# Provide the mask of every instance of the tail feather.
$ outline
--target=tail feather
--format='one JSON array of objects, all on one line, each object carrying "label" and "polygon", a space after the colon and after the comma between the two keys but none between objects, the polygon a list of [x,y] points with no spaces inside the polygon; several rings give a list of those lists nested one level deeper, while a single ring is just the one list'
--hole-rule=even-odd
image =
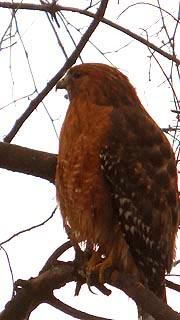
[{"label": "tail feather", "polygon": [[138,320],[154,320],[156,319],[145,311],[141,309],[143,308],[140,307],[138,307]]},{"label": "tail feather", "polygon": [[[161,285],[160,285],[155,288],[156,287],[150,289],[155,293],[155,295],[158,297],[165,303],[167,303],[166,293],[165,282],[165,278],[164,281],[161,282]],[[153,316],[149,314],[139,306],[138,307],[138,320],[156,320]]]},{"label": "tail feather", "polygon": [[142,312],[141,316],[138,317],[138,320],[155,320],[151,315],[145,312]]}]

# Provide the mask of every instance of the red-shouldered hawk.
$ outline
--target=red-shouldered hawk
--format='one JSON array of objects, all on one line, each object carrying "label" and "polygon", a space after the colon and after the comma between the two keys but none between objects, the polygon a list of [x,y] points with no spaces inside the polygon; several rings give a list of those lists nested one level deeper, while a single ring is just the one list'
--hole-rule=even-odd
[{"label": "red-shouldered hawk", "polygon": [[146,284],[158,297],[165,300],[165,272],[170,272],[175,252],[175,239],[178,227],[178,215],[177,211],[178,201],[177,176],[175,158],[169,142],[161,130],[146,111],[142,105],[134,89],[125,75],[114,68],[104,64],[92,63],[86,63],[71,68],[63,79],[57,83],[57,88],[65,88],[68,92],[70,103],[60,134],[60,145],[56,175],[57,196],[65,225],[69,225],[71,229],[71,240],[75,243],[86,241],[94,245],[94,249],[102,258],[102,272],[109,263],[128,273],[140,272],[143,276]]}]

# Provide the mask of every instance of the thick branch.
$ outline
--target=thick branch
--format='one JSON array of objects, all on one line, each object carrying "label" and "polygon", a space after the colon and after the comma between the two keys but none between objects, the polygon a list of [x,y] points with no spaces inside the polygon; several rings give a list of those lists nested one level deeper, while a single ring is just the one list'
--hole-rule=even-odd
[{"label": "thick branch", "polygon": [[69,315],[74,318],[82,320],[112,320],[110,319],[104,318],[88,314],[85,312],[80,311],[64,303],[53,296],[51,296],[47,301],[47,303],[59,310]]},{"label": "thick branch", "polygon": [[0,2],[0,7],[3,8],[11,9],[16,10],[22,9],[29,10],[41,11],[50,12],[55,5],[52,6],[52,3],[46,4],[47,3],[41,4],[26,3],[18,2]]},{"label": "thick branch", "polygon": [[13,171],[23,173],[42,178],[54,183],[57,158],[57,155],[45,152],[35,150],[15,145],[7,143],[0,142],[0,168],[2,168]]},{"label": "thick branch", "polygon": [[5,137],[4,142],[11,142],[14,137],[26,120],[37,107],[39,104],[56,84],[57,82],[65,73],[76,61],[89,39],[97,27],[101,20],[105,12],[108,2],[108,0],[102,0],[98,10],[97,11],[97,12],[94,16],[94,18],[87,30],[84,34],[73,52],[62,68],[59,71],[48,83],[46,87],[42,90],[34,100],[32,100],[27,109],[15,123],[14,126],[8,135]]},{"label": "thick branch", "polygon": [[[0,315],[0,320],[10,320],[14,319],[19,320],[24,320],[40,303],[48,303],[58,309],[78,319],[94,320],[95,319],[100,320],[105,319],[100,317],[96,317],[80,311],[63,304],[53,296],[53,290],[61,288],[66,284],[72,281],[77,281],[79,275],[82,271],[82,265],[79,265],[77,259],[72,262],[67,262],[57,261],[57,263],[50,266],[49,270],[39,274],[37,278],[32,278],[28,281],[20,280],[16,281],[17,292],[15,296],[6,306],[4,311]],[[122,290],[147,312],[153,316],[157,320],[180,320],[180,315],[162,302],[149,290],[146,288],[130,275],[114,271],[107,282],[112,285]]]},{"label": "thick branch", "polygon": [[148,313],[152,315],[156,320],[180,320],[180,315],[167,305],[165,304],[153,294],[150,290],[146,288],[140,283],[130,275],[127,274],[114,272],[109,282],[112,285],[122,290],[123,291],[130,297],[144,310]]},{"label": "thick branch", "polygon": [[53,289],[62,287],[67,283],[74,280],[73,272],[74,268],[72,264],[63,262],[59,264],[59,268],[55,267],[50,270],[45,272],[37,277],[30,280],[26,281],[21,280],[17,281],[16,285],[18,289],[16,295],[12,299],[6,306],[4,311],[0,315],[0,320],[10,320],[14,319],[19,320],[24,320],[29,312],[36,308],[39,304],[47,301],[49,295],[51,295]]}]

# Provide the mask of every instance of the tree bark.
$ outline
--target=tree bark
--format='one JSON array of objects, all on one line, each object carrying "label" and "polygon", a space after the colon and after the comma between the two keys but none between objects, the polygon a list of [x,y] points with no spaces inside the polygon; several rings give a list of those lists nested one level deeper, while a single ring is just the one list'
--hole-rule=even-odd
[{"label": "tree bark", "polygon": [[45,179],[52,183],[56,182],[55,181],[55,174],[57,158],[56,154],[49,153],[31,149],[24,147],[19,146],[12,144],[0,142],[0,168],[1,168],[30,175]]}]

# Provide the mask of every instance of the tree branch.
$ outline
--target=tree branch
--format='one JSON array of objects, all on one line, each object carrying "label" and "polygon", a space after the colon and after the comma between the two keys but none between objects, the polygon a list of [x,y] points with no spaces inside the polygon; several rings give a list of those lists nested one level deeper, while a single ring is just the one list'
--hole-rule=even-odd
[{"label": "tree branch", "polygon": [[180,285],[166,279],[166,286],[171,289],[176,290],[174,291],[180,292]]},{"label": "tree branch", "polygon": [[147,288],[145,287],[134,278],[130,275],[127,274],[114,272],[114,276],[113,273],[109,283],[112,285],[122,290],[123,291],[136,302],[137,305],[141,306],[141,308],[151,315],[157,320],[180,320],[180,316],[178,312],[174,311],[174,310],[164,303],[157,297]]},{"label": "tree branch", "polygon": [[14,125],[14,126],[7,136],[4,138],[4,142],[11,142],[14,137],[17,133],[26,120],[37,107],[39,104],[56,84],[57,82],[65,73],[76,61],[79,55],[83,49],[100,22],[105,12],[108,2],[108,0],[102,0],[100,5],[96,13],[93,18],[95,18],[93,20],[79,42],[79,43],[76,48],[71,55],[64,65],[54,77],[49,81],[47,85],[38,95],[34,100],[32,100],[25,112],[21,115],[19,119],[17,119]]},{"label": "tree branch", "polygon": [[74,318],[84,320],[112,320],[110,319],[104,318],[88,314],[88,313],[80,311],[64,303],[53,296],[51,296],[47,301],[47,303],[59,310],[69,315]]},{"label": "tree branch", "polygon": [[5,309],[0,315],[0,320],[10,320],[14,319],[19,320],[24,320],[28,314],[30,314],[40,303],[46,302],[53,289],[57,289],[65,285],[65,284],[74,280],[73,271],[74,273],[74,267],[72,263],[59,262],[59,268],[55,267],[41,274],[37,277],[31,279],[27,281],[22,280],[18,280],[15,285],[16,285],[16,294],[11,301],[6,304]]},{"label": "tree branch", "polygon": [[33,230],[42,226],[47,223],[50,219],[52,219],[57,209],[57,207],[55,207],[55,208],[50,215],[50,216],[43,221],[38,224],[34,225],[30,227],[17,232],[16,233],[12,235],[8,238],[0,243],[0,247],[2,248],[2,244],[3,245],[9,242],[16,237],[18,237],[20,235]]},{"label": "tree branch", "polygon": [[[84,258],[84,252],[82,252],[82,257],[76,257],[74,261],[68,262],[58,261],[58,252],[61,256],[65,249],[70,247],[70,243],[68,242],[56,250],[48,260],[45,265],[46,267],[49,265],[49,269],[42,269],[38,276],[27,281],[23,280],[18,280],[15,284],[16,294],[8,304],[6,304],[5,309],[0,315],[0,320],[12,320],[10,319],[22,320],[26,319],[37,306],[42,303],[47,303],[60,310],[76,318],[84,320],[105,320],[105,318],[97,317],[88,314],[75,309],[61,302],[53,296],[53,290],[61,288],[66,284],[73,281],[84,283],[86,282],[86,278],[82,276],[82,268],[84,271],[87,262]],[[157,320],[180,320],[180,315],[161,301],[148,289],[143,286],[136,278],[131,275],[114,270],[111,274],[105,274],[106,282],[122,290],[147,312],[153,316]],[[94,283],[91,284],[98,288],[99,284],[97,280],[99,275],[96,273],[93,277]]]},{"label": "tree branch", "polygon": [[48,180],[52,183],[54,183],[57,158],[58,155],[45,152],[35,150],[15,145],[7,143],[0,142],[0,168],[23,173],[27,174]]},{"label": "tree branch", "polygon": [[[36,5],[29,3],[18,3],[12,2],[14,3],[6,2],[0,2],[0,7],[6,8],[17,9],[23,9],[36,10],[48,12],[52,15],[52,10],[53,8],[53,13],[55,13],[59,11],[68,11],[81,14],[93,18],[95,17],[95,14],[89,11],[77,8],[71,7],[61,6],[57,4],[50,4]],[[153,50],[168,59],[174,62],[179,66],[180,64],[180,60],[174,55],[172,55],[158,47],[151,42],[150,42],[126,28],[115,23],[103,17],[100,21],[124,33],[129,36]],[[176,18],[171,15],[171,16],[174,20],[178,22]],[[148,4],[146,5],[152,5],[150,4],[146,3]]]},{"label": "tree branch", "polygon": [[[0,2],[0,7],[3,8],[11,9],[16,10],[22,9],[27,10],[42,11],[49,12],[53,9],[51,8],[57,6],[57,5],[51,3],[47,4],[39,4],[39,5],[31,3],[13,2],[6,2],[2,1],[4,2]],[[60,5],[59,7],[61,7]]]}]

